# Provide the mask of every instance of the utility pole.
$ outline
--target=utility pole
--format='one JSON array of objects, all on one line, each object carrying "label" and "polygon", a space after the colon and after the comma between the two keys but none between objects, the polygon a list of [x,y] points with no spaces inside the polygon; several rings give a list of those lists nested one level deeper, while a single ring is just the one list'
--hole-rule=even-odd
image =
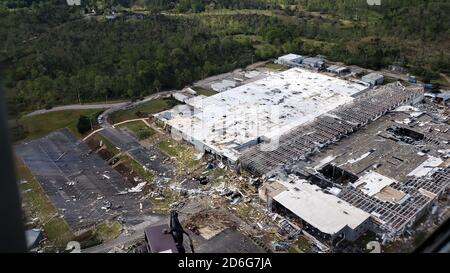
[{"label": "utility pole", "polygon": [[92,116],[93,115],[89,116],[90,124],[91,130],[93,130]]}]

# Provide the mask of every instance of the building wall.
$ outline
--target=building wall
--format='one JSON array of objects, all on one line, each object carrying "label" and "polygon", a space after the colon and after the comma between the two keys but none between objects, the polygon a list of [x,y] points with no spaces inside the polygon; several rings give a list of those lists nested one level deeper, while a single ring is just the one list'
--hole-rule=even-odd
[{"label": "building wall", "polygon": [[376,85],[380,85],[384,83],[384,78],[383,76],[379,77],[373,77],[372,74],[371,74],[361,77],[362,81],[369,83],[374,86]]},{"label": "building wall", "polygon": [[302,228],[312,235],[318,240],[324,243],[329,244],[336,243],[334,242],[339,241],[344,235],[346,240],[351,242],[356,240],[363,234],[367,231],[372,229],[373,225],[371,218],[369,218],[364,222],[354,229],[347,226],[338,232],[334,234],[330,234],[324,233],[312,225],[305,221],[300,217],[296,215],[279,203],[271,198],[272,197],[267,197],[266,193],[260,191],[260,198],[266,198],[269,202],[268,207],[272,209],[273,208],[281,208],[289,213],[290,217],[294,217],[300,220],[302,224]]},{"label": "building wall", "polygon": [[296,67],[300,65],[297,63],[292,62],[287,60],[281,59],[279,59],[275,62],[278,64],[284,65],[290,67]]},{"label": "building wall", "polygon": [[343,232],[344,232],[346,240],[350,241],[354,241],[356,240],[367,231],[372,229],[372,226],[373,224],[370,218],[369,217],[366,221],[354,229],[351,228],[347,226],[344,230]]}]

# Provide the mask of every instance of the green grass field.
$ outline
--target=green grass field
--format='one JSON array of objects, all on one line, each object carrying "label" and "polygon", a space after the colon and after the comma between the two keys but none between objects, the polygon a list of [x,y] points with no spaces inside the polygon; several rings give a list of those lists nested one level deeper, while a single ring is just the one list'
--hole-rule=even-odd
[{"label": "green grass field", "polygon": [[217,92],[197,86],[193,87],[192,89],[196,91],[198,95],[211,96],[217,94]]},{"label": "green grass field", "polygon": [[124,124],[123,127],[125,127],[132,131],[134,133],[135,133],[139,140],[143,140],[148,138],[154,135],[157,132],[152,128],[148,127],[144,122],[140,121],[134,121],[136,122],[132,122]]},{"label": "green grass field", "polygon": [[171,108],[180,103],[174,99],[168,98],[160,98],[162,99],[157,99],[147,102],[136,107],[131,109],[118,111],[114,113],[110,116],[111,120],[115,123],[137,118],[139,117],[135,114],[139,112],[150,114],[152,114],[166,110]]},{"label": "green grass field", "polygon": [[294,244],[292,244],[288,250],[288,252],[293,253],[308,253],[311,251],[311,247],[309,242],[307,238],[303,236],[300,236]]},{"label": "green grass field", "polygon": [[287,68],[289,67],[278,64],[270,62],[266,64],[265,63],[264,67],[274,70],[276,70],[283,71],[289,69]]},{"label": "green grass field", "polygon": [[[102,111],[98,109],[90,109],[88,110],[69,110],[52,112],[39,115],[24,117],[20,118],[17,123],[12,129],[13,138],[15,141],[24,140],[29,140],[42,137],[56,130],[67,127],[78,137],[81,137],[76,128],[80,115],[91,116],[94,124],[96,123],[96,118]],[[16,136],[17,130],[17,126],[19,126],[23,129],[22,133]]]},{"label": "green grass field", "polygon": [[179,199],[179,193],[167,188],[162,191],[163,195],[162,197],[160,196],[153,196],[149,197],[149,200],[152,205],[152,212],[155,213],[166,213],[170,211],[170,205],[175,202]]},{"label": "green grass field", "polygon": [[116,238],[121,234],[122,230],[122,226],[119,222],[115,221],[113,222],[106,222],[96,225],[93,232],[97,239],[101,240],[102,242],[106,242],[112,240]]}]

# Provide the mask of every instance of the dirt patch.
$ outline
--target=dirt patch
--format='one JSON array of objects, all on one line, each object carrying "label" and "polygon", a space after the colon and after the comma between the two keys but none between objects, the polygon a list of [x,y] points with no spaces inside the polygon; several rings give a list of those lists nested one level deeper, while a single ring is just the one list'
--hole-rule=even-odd
[{"label": "dirt patch", "polygon": [[198,229],[199,235],[201,235],[204,239],[208,240],[217,235],[224,230],[225,230],[225,227],[213,227],[207,226]]},{"label": "dirt patch", "polygon": [[222,231],[228,228],[236,229],[239,226],[234,221],[228,220],[230,218],[222,212],[214,211],[210,211],[208,212],[203,212],[196,214],[189,218],[186,222],[186,228],[196,234],[201,236],[207,240],[213,237],[218,234]]},{"label": "dirt patch", "polygon": [[151,114],[144,112],[138,111],[134,114],[139,118],[148,118],[150,115]]},{"label": "dirt patch", "polygon": [[113,153],[108,150],[104,148],[98,151],[98,155],[104,160],[107,161],[111,159],[114,155]]},{"label": "dirt patch", "polygon": [[100,148],[100,141],[94,138],[90,138],[86,143],[91,149],[95,151],[96,150],[99,148]]},{"label": "dirt patch", "polygon": [[137,182],[136,182],[134,178],[139,176],[135,173],[135,172],[122,163],[121,163],[117,165],[113,168],[117,171],[129,182],[134,186],[135,186],[139,183]]}]

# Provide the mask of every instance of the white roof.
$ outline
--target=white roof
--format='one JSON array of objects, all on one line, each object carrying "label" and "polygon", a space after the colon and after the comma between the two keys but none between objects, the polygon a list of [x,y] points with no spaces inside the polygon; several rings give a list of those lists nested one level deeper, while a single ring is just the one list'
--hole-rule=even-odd
[{"label": "white roof", "polygon": [[254,70],[247,72],[244,74],[245,77],[249,79],[257,77],[261,75],[261,72]]},{"label": "white roof", "polygon": [[202,100],[208,96],[200,95],[196,95],[198,96],[195,96],[186,100],[185,103],[188,105],[193,106],[195,105]]},{"label": "white roof", "polygon": [[305,221],[319,230],[324,233],[332,235],[338,233],[346,226],[354,229],[366,221],[371,215],[360,209],[355,207],[333,195],[324,193],[318,186],[310,184],[306,181],[302,180],[298,180],[294,184],[281,182],[290,189],[283,192],[274,197],[275,200]]},{"label": "white roof", "polygon": [[378,193],[384,188],[392,184],[397,183],[397,181],[373,171],[367,173],[362,176],[354,183],[353,184],[354,187],[359,189],[360,190],[365,194],[369,196],[373,196]]},{"label": "white roof", "polygon": [[181,102],[185,102],[185,101],[190,98],[186,95],[180,92],[176,92],[178,93],[173,94],[174,99],[175,99]]},{"label": "white roof", "polygon": [[211,84],[211,88],[215,91],[220,92],[227,90],[236,86],[237,85],[236,81],[230,80],[223,80],[220,82],[218,82]]},{"label": "white roof", "polygon": [[299,60],[297,59],[302,59],[304,58],[300,55],[294,54],[289,54],[285,55],[278,58],[285,61],[289,61],[293,62]]},{"label": "white roof", "polygon": [[342,105],[353,101],[352,95],[365,89],[365,86],[315,72],[294,68],[283,72],[274,73],[263,79],[255,81],[203,99],[189,100],[185,102],[194,107],[195,111],[194,115],[190,117],[178,117],[169,121],[169,125],[192,139],[196,139],[220,154],[234,154],[238,157],[239,153],[236,149],[241,145],[255,140],[260,137],[271,139],[279,136],[300,125],[311,122],[317,117]]},{"label": "white roof", "polygon": [[305,63],[311,64],[316,63],[322,63],[325,61],[321,58],[317,57],[308,57],[310,58],[306,58],[302,61]]},{"label": "white roof", "polygon": [[327,70],[330,71],[336,72],[339,73],[345,70],[348,70],[349,68],[341,66],[336,65],[332,65],[328,67]]},{"label": "white roof", "polygon": [[153,115],[155,117],[164,120],[169,120],[177,116],[191,116],[192,114],[192,107],[191,107],[188,105],[184,104],[180,104],[173,108]]},{"label": "white roof", "polygon": [[427,160],[426,160],[420,165],[418,167],[408,174],[408,176],[422,177],[427,175],[431,175],[442,162],[443,164],[443,160],[439,158],[431,156],[428,156]]},{"label": "white roof", "polygon": [[380,74],[376,73],[370,73],[370,74],[363,76],[362,79],[363,81],[368,80],[377,80],[383,78],[384,78],[384,76]]}]

